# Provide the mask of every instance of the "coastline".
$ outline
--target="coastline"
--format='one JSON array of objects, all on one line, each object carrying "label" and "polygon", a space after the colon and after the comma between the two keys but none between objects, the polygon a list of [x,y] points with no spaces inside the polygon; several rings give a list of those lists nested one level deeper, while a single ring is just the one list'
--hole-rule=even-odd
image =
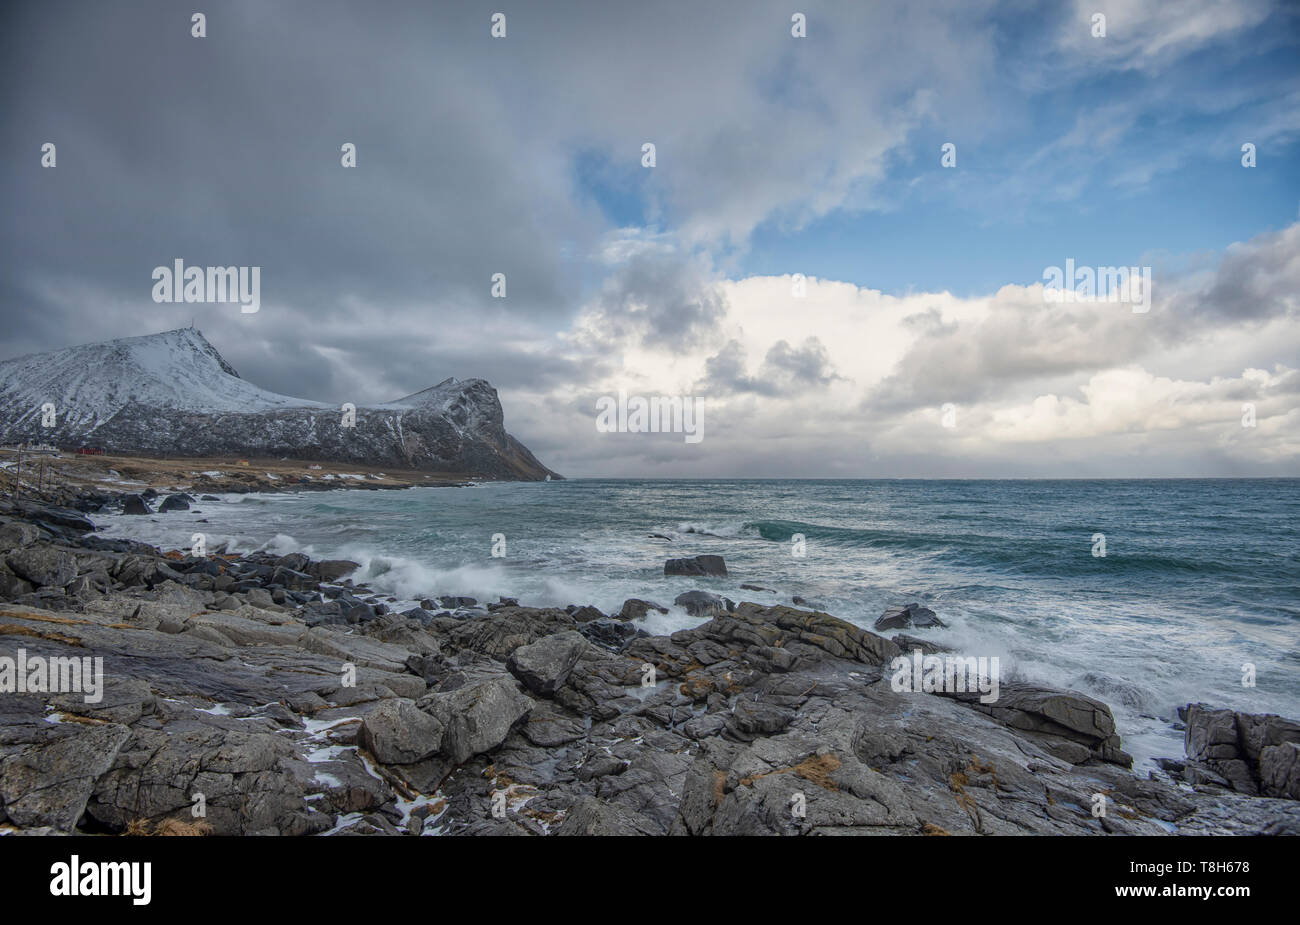
[{"label": "coastline", "polygon": [[[221,457],[179,457],[167,459],[129,455],[44,454],[24,451],[21,496],[89,511],[100,505],[118,501],[122,495],[144,492],[206,494],[321,491],[343,488],[374,490],[398,490],[420,486],[461,486],[484,479],[461,473],[439,473],[413,470],[394,475],[389,467],[312,460]],[[0,496],[11,497],[17,472],[18,452],[11,448],[0,448]]]},{"label": "coastline", "polygon": [[[1128,769],[1109,706],[1084,694],[1009,684],[991,706],[937,693],[899,693],[889,686],[889,661],[923,641],[878,635],[817,610],[749,602],[703,601],[698,627],[651,636],[639,627],[651,602],[629,602],[615,615],[575,604],[563,609],[448,597],[394,614],[383,596],[347,577],[356,563],[268,553],[194,555],[96,535],[88,518],[45,502],[3,503],[4,648],[40,658],[103,657],[102,699],[28,692],[0,698],[7,753],[0,771],[1,828],[13,832],[119,832],[184,824],[220,834],[877,833],[905,834],[1300,833],[1296,767],[1286,761],[1300,746],[1300,723],[1193,707],[1186,712],[1188,756],[1170,756],[1161,772],[1139,778]],[[62,783],[40,789],[19,767],[41,767]],[[1227,754],[1237,728],[1259,730],[1254,743]],[[190,814],[197,793],[208,809],[201,819]],[[1291,799],[1255,795],[1262,789],[1291,794]]]}]

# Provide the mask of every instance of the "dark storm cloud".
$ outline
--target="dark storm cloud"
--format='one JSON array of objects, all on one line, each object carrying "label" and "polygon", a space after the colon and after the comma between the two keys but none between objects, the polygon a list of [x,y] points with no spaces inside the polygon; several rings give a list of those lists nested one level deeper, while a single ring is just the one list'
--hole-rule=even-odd
[{"label": "dark storm cloud", "polygon": [[720,351],[705,361],[705,377],[700,386],[702,390],[720,395],[748,393],[772,397],[791,396],[810,390],[823,389],[841,377],[835,373],[825,347],[817,337],[808,337],[798,349],[781,339],[770,347],[756,375],[747,374],[747,360],[745,348],[736,340],[729,341]]},{"label": "dark storm cloud", "polygon": [[[987,43],[968,41],[983,4],[938,3],[916,11],[812,2],[804,8],[822,36],[817,55],[791,45],[789,7],[778,2],[615,4],[228,2],[207,9],[207,37],[190,36],[191,9],[169,2],[4,4],[0,32],[0,192],[7,214],[0,226],[0,319],[13,331],[5,353],[146,333],[196,321],[249,379],[293,381],[299,393],[328,390],[350,374],[311,360],[325,328],[370,329],[376,312],[389,321],[388,343],[442,344],[446,325],[473,325],[474,312],[502,308],[529,328],[560,330],[593,292],[600,293],[608,335],[628,332],[671,350],[706,332],[724,310],[711,270],[701,271],[695,248],[733,247],[771,213],[805,217],[833,210],[856,182],[877,176],[886,151],[903,140],[916,115],[908,101],[917,79],[944,86],[956,107],[990,57]],[[644,180],[612,195],[633,197],[645,217],[687,237],[685,256],[647,258],[617,269],[590,258],[613,227],[575,169],[577,152],[591,151]],[[218,306],[158,306],[150,300],[152,268],[179,257],[196,264],[263,267],[263,312],[242,318]],[[503,307],[490,302],[490,279],[505,272],[510,295]],[[508,14],[509,37],[492,40],[488,17],[499,8]],[[659,144],[659,166],[647,174],[638,163],[646,140]],[[58,145],[57,169],[39,169],[40,145]],[[357,144],[357,168],[339,166],[341,143]],[[383,355],[366,358],[372,381],[387,371]],[[925,37],[910,51],[899,33]],[[284,346],[285,365],[266,362]]]},{"label": "dark storm cloud", "polygon": [[599,295],[592,320],[593,330],[598,338],[611,342],[630,340],[651,349],[676,350],[691,347],[714,331],[727,311],[727,301],[707,267],[700,261],[673,251],[651,249],[634,254],[607,279]]},{"label": "dark storm cloud", "polygon": [[1296,287],[1300,280],[1300,227],[1293,226],[1285,230],[1262,235],[1246,244],[1234,246],[1224,255],[1210,285],[1191,300],[1192,304],[1184,309],[1198,316],[1198,320],[1260,321],[1300,311],[1300,294]]},{"label": "dark storm cloud", "polygon": [[[599,226],[545,180],[516,124],[486,83],[495,65],[484,13],[465,7],[436,9],[416,4],[216,4],[207,9],[207,38],[190,37],[190,9],[173,3],[79,4],[57,2],[6,6],[3,73],[4,119],[0,126],[0,196],[6,203],[0,293],[4,325],[34,349],[157,330],[197,321],[233,335],[222,345],[249,377],[284,379],[291,369],[300,392],[329,388],[332,377],[300,342],[312,342],[313,326],[341,321],[362,328],[356,305],[402,301],[415,306],[391,340],[432,338],[445,311],[488,306],[492,274],[507,273],[510,307],[530,322],[563,320],[576,298],[564,275],[563,248],[593,240]],[[151,301],[151,270],[178,257],[193,263],[262,267],[262,317],[233,318],[223,305],[157,306]],[[256,342],[272,343],[284,367],[261,366]],[[40,169],[40,145],[57,144],[57,168]],[[342,143],[357,144],[357,169],[340,166]]]}]

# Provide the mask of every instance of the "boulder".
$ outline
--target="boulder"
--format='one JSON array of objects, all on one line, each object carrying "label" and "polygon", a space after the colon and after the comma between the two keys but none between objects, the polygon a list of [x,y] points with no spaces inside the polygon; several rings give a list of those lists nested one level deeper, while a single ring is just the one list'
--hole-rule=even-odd
[{"label": "boulder", "polygon": [[164,513],[174,511],[186,511],[190,509],[188,496],[183,494],[173,494],[166,497],[161,503],[158,508],[158,513]]},{"label": "boulder", "polygon": [[979,692],[935,692],[962,702],[1027,735],[1050,753],[1074,765],[1093,759],[1131,768],[1133,757],[1122,751],[1112,712],[1106,704],[1084,694],[1037,685],[1006,681],[999,683],[999,699],[991,703],[981,703]]},{"label": "boulder", "polygon": [[31,545],[39,540],[41,535],[40,530],[31,524],[18,521],[14,521],[0,526],[0,550],[9,549]]},{"label": "boulder", "polygon": [[131,729],[115,723],[95,724],[68,723],[37,731],[38,740],[24,749],[7,748],[5,757],[0,758],[0,801],[11,823],[24,827],[49,826],[62,832],[71,832],[84,813],[97,782],[113,765],[122,747],[131,736]]},{"label": "boulder", "polygon": [[943,627],[947,625],[937,617],[934,611],[912,602],[904,607],[887,610],[873,623],[873,628],[877,630],[885,630],[915,628]]},{"label": "boulder", "polygon": [[910,652],[914,649],[920,649],[926,656],[954,651],[951,648],[916,637],[905,634],[897,634],[890,638],[893,642],[906,652]]},{"label": "boulder", "polygon": [[282,566],[277,566],[269,578],[269,584],[277,584],[289,590],[313,590],[318,586],[318,581],[308,574]]},{"label": "boulder", "polygon": [[33,592],[35,587],[29,582],[15,575],[1,559],[0,561],[0,598],[11,600]]},{"label": "boulder", "polygon": [[123,499],[123,514],[134,515],[145,515],[153,513],[145,499],[140,494],[128,494]]},{"label": "boulder", "polygon": [[32,546],[17,550],[9,555],[7,560],[9,569],[20,578],[26,580],[39,587],[63,588],[77,577],[76,559],[69,550],[51,546]]},{"label": "boulder", "polygon": [[360,744],[383,764],[412,764],[436,753],[442,745],[445,726],[439,719],[417,708],[414,702],[404,699],[391,699],[384,701],[368,713],[363,720],[358,735]]},{"label": "boulder", "polygon": [[421,699],[417,705],[445,728],[439,753],[455,764],[462,763],[472,756],[493,749],[502,743],[517,723],[530,712],[535,702],[519,691],[515,681],[507,675],[471,682],[450,692],[434,692]]},{"label": "boulder", "polygon": [[442,607],[453,610],[463,608],[468,608],[477,606],[477,601],[475,598],[463,596],[442,596],[438,599]]},{"label": "boulder", "polygon": [[648,634],[625,621],[614,619],[606,619],[588,622],[581,625],[578,631],[584,637],[595,644],[615,651],[619,650],[631,640]]},{"label": "boulder", "polygon": [[[305,571],[319,581],[326,582],[335,582],[361,567],[358,563],[349,560],[335,559],[315,562],[308,565]],[[430,605],[427,609],[434,609]]]},{"label": "boulder", "polygon": [[735,603],[719,595],[710,592],[694,590],[678,595],[674,600],[674,604],[683,607],[690,616],[716,616],[735,610]]},{"label": "boulder", "polygon": [[515,650],[507,661],[507,669],[531,691],[544,696],[550,696],[564,684],[577,662],[590,644],[579,632],[567,631],[545,637]]},{"label": "boulder", "polygon": [[1186,775],[1203,775],[1207,772],[1226,780],[1229,786],[1238,792],[1296,799],[1297,783],[1294,747],[1300,744],[1300,724],[1273,714],[1250,714],[1211,708],[1197,702],[1180,711],[1185,721],[1185,750],[1190,763]]},{"label": "boulder", "polygon": [[818,602],[808,600],[797,595],[792,598],[792,602],[795,606],[808,608],[819,611],[825,611],[825,605]]},{"label": "boulder", "polygon": [[56,531],[62,531],[73,536],[94,531],[94,524],[79,511],[38,502],[24,501],[15,502],[15,509],[34,524]]},{"label": "boulder", "polygon": [[700,555],[696,557],[667,559],[664,565],[664,576],[680,576],[697,577],[704,576],[727,577],[728,573],[723,557],[716,555]]},{"label": "boulder", "polygon": [[664,614],[668,613],[668,608],[654,602],[640,599],[627,599],[623,604],[619,613],[615,615],[617,619],[628,620],[643,619],[650,610],[654,610]]},{"label": "boulder", "polygon": [[311,559],[306,555],[302,553],[289,553],[275,559],[273,565],[286,568],[298,572],[307,572]]},{"label": "boulder", "polygon": [[575,607],[569,612],[571,617],[578,623],[585,623],[606,618],[605,614],[594,606],[588,605],[579,607]]},{"label": "boulder", "polygon": [[1300,800],[1300,745],[1292,741],[1278,745],[1268,746],[1262,750],[1259,764],[1261,787],[1265,795]]}]

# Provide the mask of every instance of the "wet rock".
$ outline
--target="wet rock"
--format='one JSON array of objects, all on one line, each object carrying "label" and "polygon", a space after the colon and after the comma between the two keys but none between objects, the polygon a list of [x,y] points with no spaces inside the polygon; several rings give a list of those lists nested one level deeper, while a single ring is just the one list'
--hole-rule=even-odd
[{"label": "wet rock", "polygon": [[[336,582],[360,568],[360,564],[349,560],[335,559],[337,560],[324,560],[312,563],[306,568],[307,572],[319,581],[326,582]],[[430,606],[424,609],[434,609]]]},{"label": "wet rock", "polygon": [[166,497],[159,506],[158,513],[165,513],[175,511],[186,511],[190,509],[189,501],[193,499],[186,495],[180,494],[173,494]]},{"label": "wet rock", "polygon": [[1122,751],[1110,708],[1102,702],[1080,693],[1021,683],[1003,682],[1000,686],[998,701],[986,704],[981,702],[979,692],[941,693],[989,715],[998,721],[1029,735],[1058,757],[1076,764],[1092,758],[1126,767],[1131,767],[1133,757]]},{"label": "wet rock", "polygon": [[643,619],[650,610],[654,610],[665,615],[669,609],[655,602],[639,599],[626,599],[616,617],[622,620],[632,620]]},{"label": "wet rock", "polygon": [[817,602],[807,600],[800,596],[795,595],[792,599],[792,603],[796,606],[803,607],[820,611],[825,611],[825,605]]},{"label": "wet rock", "polygon": [[705,576],[727,577],[728,573],[723,557],[716,555],[701,555],[693,557],[668,559],[664,562],[664,576],[688,576],[692,577]]},{"label": "wet rock", "polygon": [[905,634],[897,634],[892,637],[893,642],[906,652],[910,652],[914,649],[920,649],[926,656],[954,651],[949,647],[945,646],[923,639]]},{"label": "wet rock", "polygon": [[[0,648],[73,656],[103,653],[109,674],[96,704],[74,695],[0,697],[0,820],[20,833],[122,830],[186,817],[194,793],[204,793],[213,830],[223,834],[408,834],[433,824],[445,834],[1202,834],[1300,833],[1295,722],[1192,705],[1185,713],[1190,755],[1148,780],[1129,773],[1108,706],[1081,694],[1003,682],[997,702],[891,689],[888,664],[902,650],[933,645],[901,633],[893,641],[817,610],[721,601],[700,625],[663,636],[646,636],[625,619],[505,602],[461,613],[377,613],[365,589],[347,581],[325,602],[315,587],[297,591],[272,582],[287,571],[318,578],[317,562],[262,553],[203,560],[88,534],[66,548],[78,575],[70,584],[42,589],[0,563],[0,585],[18,586],[37,611],[9,602],[0,629]],[[438,792],[438,809],[412,813],[407,824],[397,803]],[[1111,809],[1101,821],[1089,813],[1093,793],[1109,793]],[[40,537],[12,551],[47,549],[50,531],[33,523]],[[508,792],[506,819],[491,816],[492,794]],[[0,527],[13,522],[13,509],[0,500]]]},{"label": "wet rock", "polygon": [[463,596],[443,596],[439,598],[439,603],[444,607],[449,609],[468,608],[476,607],[478,602],[475,598]]},{"label": "wet rock", "polygon": [[691,616],[717,616],[735,609],[735,604],[730,600],[711,592],[696,590],[680,594],[674,600],[674,604],[683,607]]},{"label": "wet rock", "polygon": [[15,503],[14,511],[30,521],[34,525],[60,532],[72,539],[76,538],[95,529],[94,524],[79,511],[43,503],[21,500]]},{"label": "wet rock", "polygon": [[134,515],[145,515],[153,513],[145,499],[142,495],[136,494],[130,494],[123,497],[123,514]]},{"label": "wet rock", "polygon": [[290,553],[279,557],[274,560],[274,566],[280,567],[297,572],[305,572],[308,568],[311,562],[310,558],[306,555],[301,553]]},{"label": "wet rock", "polygon": [[626,622],[618,619],[605,619],[582,624],[578,631],[584,637],[595,644],[614,651],[619,651],[631,640],[647,634]]},{"label": "wet rock", "polygon": [[268,582],[281,586],[286,589],[299,591],[315,589],[318,585],[318,581],[308,574],[282,566],[277,566],[273,571]]},{"label": "wet rock", "polygon": [[904,607],[889,610],[876,619],[873,628],[877,630],[916,628],[945,627],[945,623],[938,618],[934,611],[912,602]]}]

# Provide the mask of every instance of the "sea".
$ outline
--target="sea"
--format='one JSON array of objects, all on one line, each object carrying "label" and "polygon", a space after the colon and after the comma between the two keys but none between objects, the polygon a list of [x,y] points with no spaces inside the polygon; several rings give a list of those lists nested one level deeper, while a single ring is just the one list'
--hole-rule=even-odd
[{"label": "sea", "polygon": [[[442,595],[517,599],[528,605],[589,605],[616,613],[626,598],[644,598],[669,607],[641,624],[652,634],[700,624],[672,602],[679,593],[699,587],[739,601],[791,604],[793,596],[866,629],[887,609],[915,602],[933,609],[947,627],[908,632],[974,656],[999,657],[1002,681],[1021,680],[1078,690],[1110,704],[1136,771],[1146,773],[1153,759],[1184,754],[1176,708],[1191,702],[1300,718],[1300,479],[1048,480],[698,480],[579,479],[528,483],[479,482],[463,487],[230,495],[196,503],[189,512],[144,516],[94,515],[109,535],[130,537],[168,548],[188,548],[199,531],[208,545],[355,560],[363,566],[354,578],[407,604]],[[664,559],[699,554],[723,555],[728,578],[664,577]]]}]

